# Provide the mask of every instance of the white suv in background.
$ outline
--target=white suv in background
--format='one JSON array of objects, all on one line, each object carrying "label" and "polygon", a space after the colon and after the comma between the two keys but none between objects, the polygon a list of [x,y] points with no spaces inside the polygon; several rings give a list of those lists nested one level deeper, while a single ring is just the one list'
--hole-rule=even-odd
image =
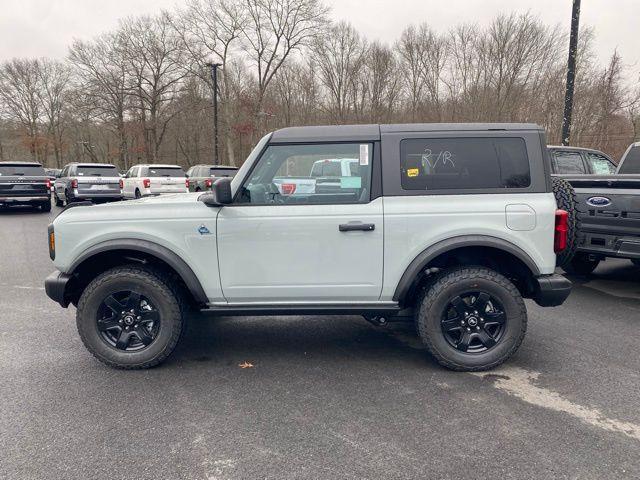
[{"label": "white suv in background", "polygon": [[161,165],[143,164],[131,167],[123,179],[123,194],[124,198],[140,198],[146,196],[170,193],[184,193],[188,192],[188,184],[184,170],[179,165]]}]

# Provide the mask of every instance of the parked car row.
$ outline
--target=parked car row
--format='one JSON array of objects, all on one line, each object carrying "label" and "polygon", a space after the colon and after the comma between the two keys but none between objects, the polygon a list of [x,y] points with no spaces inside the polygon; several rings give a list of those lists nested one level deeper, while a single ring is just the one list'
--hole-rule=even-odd
[{"label": "parked car row", "polygon": [[46,212],[51,211],[51,195],[57,207],[80,201],[90,201],[96,203],[133,199],[171,193],[197,192],[210,190],[214,182],[223,177],[233,177],[237,171],[236,167],[220,165],[197,165],[192,167],[185,173],[182,167],[176,165],[154,164],[142,164],[131,167],[126,174],[121,174],[115,165],[106,163],[69,163],[62,169],[45,169],[39,162],[0,162],[0,205],[30,205],[35,206]]}]

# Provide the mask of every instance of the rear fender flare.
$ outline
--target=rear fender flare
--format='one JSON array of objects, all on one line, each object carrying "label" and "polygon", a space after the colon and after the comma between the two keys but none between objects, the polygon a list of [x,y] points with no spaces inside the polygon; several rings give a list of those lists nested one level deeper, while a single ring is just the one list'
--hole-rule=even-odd
[{"label": "rear fender flare", "polygon": [[532,275],[537,276],[541,275],[539,269],[531,257],[523,250],[519,247],[508,241],[495,237],[483,235],[467,235],[450,238],[441,241],[429,247],[416,256],[406,269],[399,282],[394,293],[393,300],[402,304],[414,283],[418,279],[420,274],[429,263],[442,254],[459,248],[468,247],[489,247],[501,250],[518,258],[531,271]]}]

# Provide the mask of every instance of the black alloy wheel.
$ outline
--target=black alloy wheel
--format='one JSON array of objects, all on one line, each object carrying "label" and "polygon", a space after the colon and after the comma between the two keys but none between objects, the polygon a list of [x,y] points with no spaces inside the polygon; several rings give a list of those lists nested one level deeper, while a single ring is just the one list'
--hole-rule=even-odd
[{"label": "black alloy wheel", "polygon": [[107,344],[119,350],[130,352],[144,349],[153,343],[159,332],[161,319],[159,311],[150,303],[149,299],[134,291],[121,291],[110,295],[104,299],[98,309],[96,320],[98,329],[101,337]]},{"label": "black alloy wheel", "polygon": [[447,342],[456,349],[468,353],[482,353],[494,347],[500,340],[504,333],[507,319],[506,315],[498,300],[486,292],[478,291],[472,291],[463,293],[452,298],[448,304],[441,320],[441,328]]}]

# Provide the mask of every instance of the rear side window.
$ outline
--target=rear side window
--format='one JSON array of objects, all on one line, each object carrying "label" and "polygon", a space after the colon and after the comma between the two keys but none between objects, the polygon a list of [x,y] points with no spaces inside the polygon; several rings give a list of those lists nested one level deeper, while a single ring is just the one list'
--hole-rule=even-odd
[{"label": "rear side window", "polygon": [[563,174],[586,174],[585,166],[582,159],[582,155],[578,152],[564,151],[556,151],[554,154],[556,166],[556,173]]},{"label": "rear side window", "polygon": [[219,168],[215,167],[217,168],[210,168],[210,176],[221,177],[232,177],[236,174],[237,170],[238,169],[226,168]]},{"label": "rear side window", "polygon": [[400,142],[401,158],[401,182],[403,190],[491,189],[522,188],[530,187],[531,182],[529,164],[524,138],[434,138],[432,139],[405,139]]},{"label": "rear side window", "polygon": [[78,166],[76,170],[78,176],[89,176],[112,177],[119,177],[119,174],[115,166],[105,166],[93,165],[91,166]]},{"label": "rear side window", "polygon": [[181,167],[158,167],[150,166],[148,169],[148,177],[185,177],[185,173]]},{"label": "rear side window", "polygon": [[46,176],[44,169],[41,165],[25,165],[17,164],[13,165],[9,164],[0,165],[0,175],[5,176]]},{"label": "rear side window", "polygon": [[628,152],[624,159],[618,172],[620,174],[640,174],[640,146],[633,146]]},{"label": "rear side window", "polygon": [[603,175],[615,174],[616,166],[608,159],[602,155],[591,152],[587,152],[587,160],[590,165],[591,169],[594,174]]}]

